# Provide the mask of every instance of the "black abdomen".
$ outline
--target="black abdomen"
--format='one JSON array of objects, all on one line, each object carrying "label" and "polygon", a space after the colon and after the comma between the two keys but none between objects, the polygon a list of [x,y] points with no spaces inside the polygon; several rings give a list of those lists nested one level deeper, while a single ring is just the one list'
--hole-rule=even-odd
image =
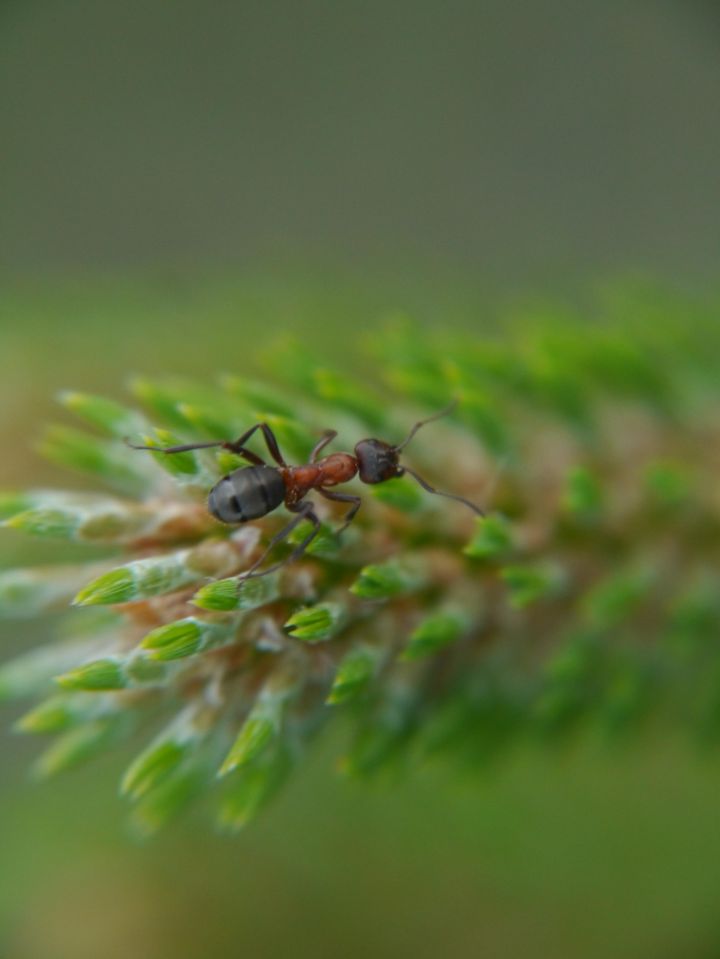
[{"label": "black abdomen", "polygon": [[210,492],[208,500],[208,510],[220,521],[231,524],[240,523],[262,517],[276,508],[283,502],[286,490],[281,473],[277,469],[267,466],[251,466],[238,469],[222,478]]}]

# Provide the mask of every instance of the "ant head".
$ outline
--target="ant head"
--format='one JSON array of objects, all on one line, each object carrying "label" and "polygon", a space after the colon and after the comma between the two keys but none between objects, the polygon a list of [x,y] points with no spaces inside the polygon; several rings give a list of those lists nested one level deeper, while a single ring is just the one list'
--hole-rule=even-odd
[{"label": "ant head", "polygon": [[354,451],[358,462],[358,470],[361,481],[367,484],[377,484],[403,474],[403,469],[399,464],[399,452],[398,448],[378,439],[369,438],[363,440],[356,444]]}]

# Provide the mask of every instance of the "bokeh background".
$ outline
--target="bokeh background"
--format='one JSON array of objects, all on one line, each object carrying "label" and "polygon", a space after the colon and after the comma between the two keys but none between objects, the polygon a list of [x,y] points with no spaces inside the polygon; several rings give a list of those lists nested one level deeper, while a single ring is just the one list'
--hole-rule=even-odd
[{"label": "bokeh background", "polygon": [[[630,275],[701,295],[716,284],[720,234],[720,8],[709,0],[548,0],[297,2],[2,0],[0,21],[0,487],[68,481],[36,456],[32,446],[61,386],[118,394],[131,372],[241,373],[276,332],[292,330],[349,363],[348,329],[368,332],[388,314],[402,309],[423,323],[482,328],[502,321],[520,299],[590,302],[596,288]],[[115,782],[127,756],[114,755],[51,786],[28,786],[25,775],[34,749],[8,733],[15,710],[0,709],[0,954],[8,959],[163,958],[313,956],[550,956],[707,957],[720,955],[718,763],[680,741],[609,750],[586,743],[560,755],[524,752],[471,783],[436,770],[390,787],[353,785],[331,775],[337,743],[326,741],[262,820],[233,842],[215,837],[203,821],[187,821],[146,847],[130,843]],[[1,655],[42,639],[44,623],[2,625]],[[0,565],[21,562],[28,545],[3,533]]]}]

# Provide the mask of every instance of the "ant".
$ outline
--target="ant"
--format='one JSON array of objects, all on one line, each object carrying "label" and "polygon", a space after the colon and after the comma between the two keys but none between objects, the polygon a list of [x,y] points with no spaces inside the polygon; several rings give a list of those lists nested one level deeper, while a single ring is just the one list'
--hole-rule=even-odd
[{"label": "ant", "polygon": [[[361,505],[361,497],[327,489],[352,480],[357,474],[363,483],[374,485],[409,473],[425,491],[462,502],[480,517],[486,515],[479,507],[461,496],[440,491],[431,486],[412,469],[399,463],[399,455],[421,427],[450,413],[455,406],[455,401],[448,408],[416,423],[401,443],[392,445],[375,438],[363,439],[354,446],[354,455],[342,452],[330,454],[318,459],[319,454],[338,435],[336,430],[326,430],[312,450],[307,465],[289,466],[281,454],[276,437],[268,424],[260,421],[234,441],[217,441],[167,447],[141,446],[126,441],[130,448],[170,454],[214,447],[220,447],[242,457],[253,465],[239,468],[220,479],[208,495],[208,511],[225,524],[239,524],[265,516],[283,503],[289,511],[297,515],[271,539],[265,551],[239,578],[244,579],[266,575],[299,558],[320,531],[321,525],[311,502],[304,499],[311,490],[315,490],[326,499],[351,505],[337,534],[341,534],[353,520]],[[263,570],[258,569],[275,546],[288,537],[303,520],[308,520],[314,527],[286,558]],[[267,449],[277,466],[270,466],[258,455],[244,446],[258,429],[262,433]]]}]

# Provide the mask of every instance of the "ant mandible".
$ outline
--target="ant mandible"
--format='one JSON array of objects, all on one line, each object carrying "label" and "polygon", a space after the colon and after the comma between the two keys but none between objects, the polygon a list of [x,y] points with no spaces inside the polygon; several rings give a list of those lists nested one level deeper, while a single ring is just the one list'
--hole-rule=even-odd
[{"label": "ant mandible", "polygon": [[[299,558],[319,533],[321,525],[311,502],[304,499],[311,490],[315,490],[326,499],[351,505],[337,534],[341,534],[355,517],[362,503],[359,496],[332,491],[328,488],[350,481],[357,475],[363,483],[374,485],[409,473],[425,491],[461,502],[480,516],[486,515],[479,507],[463,497],[435,489],[412,469],[399,463],[399,456],[421,427],[448,414],[456,406],[454,401],[448,408],[416,423],[401,443],[392,445],[375,438],[363,439],[354,446],[354,453],[331,453],[318,460],[319,453],[338,435],[336,430],[326,430],[311,452],[309,462],[299,466],[289,466],[281,454],[276,437],[268,424],[260,421],[234,441],[217,441],[166,447],[144,446],[127,443],[134,449],[172,454],[214,447],[220,447],[242,457],[253,465],[239,468],[221,478],[210,491],[208,498],[208,512],[225,524],[239,524],[265,516],[283,503],[289,511],[297,515],[271,539],[265,551],[238,579],[246,579],[265,575]],[[276,545],[288,537],[303,520],[308,520],[314,527],[286,558],[262,570],[258,569]],[[270,466],[258,455],[244,446],[257,430],[262,432],[268,451],[278,466]]]}]

